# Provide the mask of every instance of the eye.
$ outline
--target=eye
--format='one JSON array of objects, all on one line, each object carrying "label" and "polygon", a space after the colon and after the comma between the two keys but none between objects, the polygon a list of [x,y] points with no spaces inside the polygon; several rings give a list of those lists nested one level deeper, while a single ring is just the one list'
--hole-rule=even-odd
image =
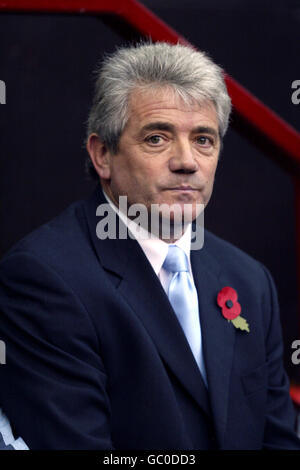
[{"label": "eye", "polygon": [[147,137],[146,137],[145,141],[150,144],[155,145],[161,144],[163,139],[162,138],[160,135],[152,135]]},{"label": "eye", "polygon": [[207,147],[213,145],[214,143],[213,139],[211,137],[203,136],[197,136],[196,139],[197,143],[203,146]]}]

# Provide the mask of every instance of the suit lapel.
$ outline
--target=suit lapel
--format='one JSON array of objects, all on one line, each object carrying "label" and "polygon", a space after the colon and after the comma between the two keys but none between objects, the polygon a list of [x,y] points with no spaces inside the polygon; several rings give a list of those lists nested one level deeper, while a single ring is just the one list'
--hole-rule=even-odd
[{"label": "suit lapel", "polygon": [[[100,204],[107,203],[99,185],[92,196],[85,204],[85,210],[94,247],[101,264],[114,278],[114,283],[125,300],[142,322],[150,335],[162,359],[186,390],[201,408],[210,414],[210,408],[208,396],[202,377],[181,327],[157,276],[137,241],[130,238],[122,240],[118,239],[110,239],[100,240],[96,234],[96,226],[100,219],[96,215],[96,209]],[[121,221],[117,216],[117,235]]]},{"label": "suit lapel", "polygon": [[203,347],[203,352],[207,375],[208,387],[215,427],[220,445],[222,444],[227,420],[231,366],[232,364],[236,332],[234,326],[223,317],[220,308],[217,304],[217,293],[227,284],[226,281],[222,282],[220,267],[214,257],[210,255],[204,243],[204,248],[198,251],[191,251],[191,261],[194,279],[198,294]]},{"label": "suit lapel", "polygon": [[158,278],[152,268],[139,246],[138,245],[136,254],[134,258],[134,263],[128,263],[128,268],[119,289],[122,294],[143,323],[157,348],[163,360],[172,372],[198,404],[209,414],[209,403],[207,393],[199,370],[182,329]]}]

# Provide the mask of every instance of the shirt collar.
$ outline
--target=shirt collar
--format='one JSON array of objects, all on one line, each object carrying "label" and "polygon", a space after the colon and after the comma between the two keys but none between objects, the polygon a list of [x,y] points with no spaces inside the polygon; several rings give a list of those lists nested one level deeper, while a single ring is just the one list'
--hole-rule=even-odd
[{"label": "shirt collar", "polygon": [[[132,220],[127,217],[111,200],[103,190],[102,191],[107,201],[115,212],[116,212],[122,221],[128,228],[140,245],[156,274],[158,275],[167,256],[169,244],[149,232]],[[187,228],[182,237],[173,243],[171,244],[179,246],[186,254],[189,262],[189,268],[191,273],[190,255],[191,241],[191,224],[188,224]]]}]

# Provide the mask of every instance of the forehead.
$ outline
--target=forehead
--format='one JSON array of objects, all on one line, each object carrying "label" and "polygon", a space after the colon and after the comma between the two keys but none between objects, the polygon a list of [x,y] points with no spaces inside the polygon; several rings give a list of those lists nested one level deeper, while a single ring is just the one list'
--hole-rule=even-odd
[{"label": "forehead", "polygon": [[157,88],[150,89],[137,89],[132,92],[129,99],[129,115],[128,126],[140,128],[152,121],[165,121],[182,127],[183,126],[188,128],[208,124],[218,129],[218,122],[216,110],[214,104],[210,101],[206,100],[201,103],[195,101],[186,102],[171,89],[166,87]]}]

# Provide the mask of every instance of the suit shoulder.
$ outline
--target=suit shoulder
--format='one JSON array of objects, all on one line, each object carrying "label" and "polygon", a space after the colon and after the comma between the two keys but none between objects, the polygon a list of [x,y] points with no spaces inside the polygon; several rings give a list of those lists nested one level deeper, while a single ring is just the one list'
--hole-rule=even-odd
[{"label": "suit shoulder", "polygon": [[36,257],[42,261],[46,261],[64,255],[65,258],[70,253],[76,251],[76,245],[78,251],[78,243],[83,242],[86,237],[85,232],[85,222],[82,207],[84,201],[78,201],[73,203],[54,218],[31,232],[19,241],[4,255],[3,260],[7,259],[10,256],[26,252],[26,253]]},{"label": "suit shoulder", "polygon": [[231,243],[223,239],[208,231],[205,231],[205,236],[204,245],[211,255],[218,259],[219,264],[235,271],[237,270],[239,271],[244,270],[248,272],[248,274],[258,272],[262,274],[266,269],[261,262],[257,260],[250,255],[245,252]]}]

